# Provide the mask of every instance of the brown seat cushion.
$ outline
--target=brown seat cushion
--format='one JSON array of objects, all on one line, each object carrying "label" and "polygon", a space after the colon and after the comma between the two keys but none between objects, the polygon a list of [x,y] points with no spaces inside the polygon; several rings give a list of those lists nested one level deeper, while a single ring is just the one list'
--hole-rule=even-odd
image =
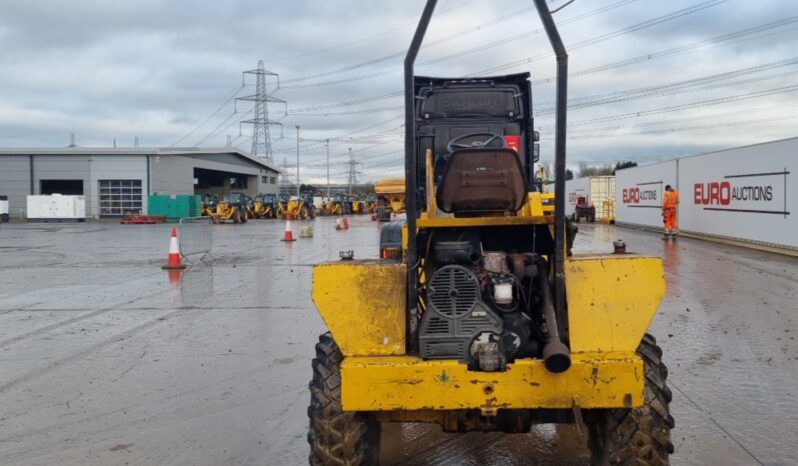
[{"label": "brown seat cushion", "polygon": [[440,183],[437,188],[436,197],[438,207],[444,212],[459,215],[473,215],[502,212],[517,212],[523,205],[527,196],[527,189],[518,155],[513,149],[504,148],[460,149],[452,153],[447,163]]}]

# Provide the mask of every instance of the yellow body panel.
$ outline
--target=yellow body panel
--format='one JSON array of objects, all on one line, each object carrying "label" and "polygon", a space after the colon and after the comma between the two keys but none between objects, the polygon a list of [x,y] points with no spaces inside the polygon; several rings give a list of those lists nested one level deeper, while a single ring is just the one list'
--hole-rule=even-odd
[{"label": "yellow body panel", "polygon": [[[635,351],[662,298],[665,288],[660,258],[624,254],[574,256],[565,262],[572,368],[561,374],[552,374],[545,369],[541,360],[522,359],[511,365],[506,373],[469,372],[466,366],[454,360],[425,361],[405,354],[405,265],[372,261],[345,261],[317,265],[314,271],[313,298],[322,316],[345,356],[342,366],[343,406],[348,410],[480,409],[487,411],[498,408],[569,408],[575,403],[582,407],[607,407],[638,406],[642,403],[643,379],[641,362]],[[527,217],[502,217],[502,221],[533,221]],[[486,219],[440,219],[479,223]]]},{"label": "yellow body panel", "polygon": [[395,195],[390,197],[389,203],[393,213],[403,213],[405,210],[405,204],[404,197],[399,197]]},{"label": "yellow body panel", "polygon": [[438,360],[426,361],[410,356],[375,357],[347,357],[342,364],[342,405],[345,410],[358,411],[379,411],[433,409],[479,409],[488,413],[500,409],[525,408],[570,408],[575,405],[585,408],[641,406],[643,402],[644,376],[641,359],[634,353],[585,353],[573,355],[571,368],[563,373],[555,374],[548,371],[541,360],[523,359],[511,364],[506,372],[469,372],[466,365],[453,360]]},{"label": "yellow body panel", "polygon": [[406,268],[404,264],[392,263],[381,263],[377,261],[342,261],[317,265],[314,269],[313,282],[313,299],[329,329],[345,355],[400,355],[405,353],[405,278]]},{"label": "yellow body panel", "polygon": [[619,255],[603,255],[573,256],[565,261],[566,288],[571,349],[574,353],[595,351],[608,352],[619,351],[634,352],[654,315],[665,292],[664,275],[660,258],[623,254]]},{"label": "yellow body panel", "polygon": [[385,178],[376,182],[374,186],[375,192],[376,194],[381,195],[401,194],[404,195],[405,191],[405,178]]},{"label": "yellow body panel", "polygon": [[528,200],[522,208],[520,215],[527,217],[542,217],[544,214],[543,205],[541,199],[541,193],[537,192],[528,192]]}]

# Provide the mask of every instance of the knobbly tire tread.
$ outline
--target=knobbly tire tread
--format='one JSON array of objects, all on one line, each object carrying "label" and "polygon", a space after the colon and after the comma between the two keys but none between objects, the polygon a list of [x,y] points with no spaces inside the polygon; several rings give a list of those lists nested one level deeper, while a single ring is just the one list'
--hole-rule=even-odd
[{"label": "knobbly tire tread", "polygon": [[329,332],[319,336],[319,342],[316,346],[316,357],[312,360],[313,378],[310,384],[311,400],[308,410],[309,424],[308,441],[310,445],[309,463],[313,466],[376,466],[379,462],[380,424],[371,414],[364,412],[346,412],[341,410],[341,391],[340,364],[344,357]]},{"label": "knobbly tire tread", "polygon": [[644,362],[645,380],[645,401],[643,407],[631,409],[615,409],[597,410],[587,413],[586,418],[589,434],[588,444],[591,452],[591,464],[595,466],[620,465],[627,466],[663,466],[669,464],[669,455],[675,451],[670,439],[670,431],[674,426],[674,421],[669,412],[669,403],[673,396],[666,384],[668,370],[661,360],[662,352],[653,336],[645,334],[637,350]]}]

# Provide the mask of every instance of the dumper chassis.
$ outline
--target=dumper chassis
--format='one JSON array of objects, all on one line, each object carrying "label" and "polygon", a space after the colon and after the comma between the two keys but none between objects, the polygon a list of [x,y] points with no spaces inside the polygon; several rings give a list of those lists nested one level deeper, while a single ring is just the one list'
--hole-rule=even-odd
[{"label": "dumper chassis", "polygon": [[533,0],[557,58],[557,108],[555,142],[555,184],[553,216],[550,197],[536,190],[534,141],[539,139],[533,125],[530,74],[460,78],[419,77],[414,75],[414,63],[437,1],[428,0],[405,60],[405,221],[383,224],[379,260],[344,260],[314,266],[312,297],[329,330],[319,338],[312,364],[308,436],[311,465],[379,465],[381,424],[391,422],[434,422],[448,432],[489,431],[521,433],[540,423],[574,423],[587,428],[592,465],[667,465],[673,449],[669,434],[675,423],[668,410],[671,397],[661,348],[646,331],[666,290],[661,259],[618,251],[610,254],[571,254],[576,228],[565,218],[567,55],[545,0]]}]

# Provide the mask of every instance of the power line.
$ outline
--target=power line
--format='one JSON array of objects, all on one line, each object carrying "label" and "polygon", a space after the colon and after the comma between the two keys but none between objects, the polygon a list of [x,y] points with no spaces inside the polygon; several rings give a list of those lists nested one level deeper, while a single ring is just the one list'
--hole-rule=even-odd
[{"label": "power line", "polygon": [[[678,93],[690,91],[705,90],[719,87],[719,85],[706,86],[706,84],[786,66],[798,64],[798,57],[787,59],[761,65],[703,77],[635,89],[579,98],[574,105],[570,105],[569,108],[584,108],[590,106],[618,102],[626,100],[635,100],[646,97],[664,95],[672,95]],[[765,79],[771,79],[795,74],[795,72],[789,72],[729,83],[721,84],[722,86],[735,85],[753,82],[760,82]],[[541,114],[549,113],[545,109]],[[385,135],[379,134],[374,136],[380,137]],[[378,146],[383,144],[374,144]],[[313,166],[312,162],[309,166]]]},{"label": "power line", "polygon": [[[635,122],[635,127],[639,129],[649,128],[654,129],[658,126],[679,124],[689,122],[731,118],[735,118],[739,117],[741,112],[738,109],[730,112],[703,114],[696,116],[686,117],[644,122]],[[617,125],[610,126],[595,126],[583,128],[569,129],[568,133],[570,138],[571,135],[587,134],[598,132],[609,132],[623,129],[626,127]],[[745,115],[767,111],[772,112],[777,110],[792,109],[796,108],[794,104],[787,104],[785,105],[769,105],[761,107],[750,108],[746,108]],[[545,135],[544,139],[551,139]]]},{"label": "power line", "polygon": [[[485,50],[543,32],[544,28],[537,28],[496,42],[471,49],[457,52],[426,61],[419,62],[416,66],[423,66],[442,62],[450,59]],[[311,88],[357,81],[383,76],[401,71],[402,67],[398,66],[385,70],[368,74],[330,81],[290,86],[284,86],[285,89],[296,89]],[[402,57],[406,51],[402,51],[356,64],[322,73],[293,79],[289,82],[295,82],[345,72]],[[560,22],[560,25],[572,23],[618,8],[636,0],[622,0],[617,2]],[[506,15],[470,29],[451,34],[441,40],[428,42],[427,47],[459,38],[468,33],[481,30],[486,25],[508,17],[515,17],[518,13],[511,15]],[[709,0],[714,1],[729,1],[727,0]],[[530,7],[522,10],[532,9]]]},{"label": "power line", "polygon": [[179,144],[191,136],[203,126],[212,118],[228,103],[233,100],[233,99],[238,93],[244,87],[242,82],[242,85],[237,85],[230,91],[226,94],[226,96],[218,106],[205,118],[193,129],[188,133],[170,145],[169,147],[173,147]]},{"label": "power line", "polygon": [[[568,51],[572,51],[587,47],[618,37],[645,29],[676,19],[728,2],[730,0],[710,0],[679,10],[611,32],[607,33],[572,44],[568,46]],[[544,53],[488,68],[479,71],[468,76],[475,76],[493,73],[517,66],[534,62],[542,59],[552,57],[551,51]]]},{"label": "power line", "polygon": [[[788,18],[760,25],[688,44],[630,58],[615,62],[608,63],[570,73],[568,78],[575,78],[590,74],[619,68],[661,58],[680,55],[694,51],[704,47],[716,45],[728,42],[737,43],[750,40],[754,40],[795,30],[792,28],[784,31],[770,31],[773,29],[798,22],[798,15]],[[549,77],[532,81],[532,86],[553,83],[557,77]],[[759,36],[747,37],[766,30],[771,32]]]},{"label": "power line", "polygon": [[681,132],[687,132],[700,130],[726,128],[731,127],[761,124],[798,118],[798,114],[791,114],[779,116],[728,122],[670,128],[645,130],[622,132],[602,132],[593,134],[589,134],[570,136],[569,139],[596,139],[601,138],[660,134],[667,134]]},{"label": "power line", "polygon": [[[679,105],[622,114],[569,122],[568,127],[580,126],[609,121],[615,121],[624,119],[641,117],[684,110],[689,110],[733,102],[768,96],[781,94],[798,91],[798,85],[791,85],[746,93]],[[548,126],[542,126],[541,129],[551,129],[554,127],[550,125]]]},{"label": "power line", "polygon": [[[366,60],[362,62],[322,72],[291,78],[284,81],[284,83],[292,83],[305,81],[335,74],[338,74],[362,68],[392,60],[401,59],[407,51],[405,50],[399,51]],[[530,5],[512,12],[506,13],[493,19],[468,28],[465,28],[437,39],[426,41],[422,48],[427,48],[442,44],[472,33],[480,31],[487,27],[515,17],[525,12],[534,10],[534,6]],[[621,0],[625,2],[634,1],[636,0]]]},{"label": "power line", "polygon": [[[641,55],[615,62],[610,62],[569,73],[569,80],[587,75],[624,67],[662,58],[675,56],[691,52],[704,47],[729,43],[737,43],[759,39],[795,30],[795,28],[777,31],[771,30],[798,22],[798,15],[788,18],[736,31],[726,34],[680,46]],[[294,109],[290,112],[293,114],[353,106],[402,96],[404,91],[399,90],[394,92],[331,104]],[[536,86],[553,83],[556,77],[532,80],[532,85]],[[766,34],[755,35],[764,31]]]},{"label": "power line", "polygon": [[[331,141],[335,141],[333,145],[346,143],[341,141],[347,136],[351,136],[358,133],[381,126],[387,123],[403,118],[402,113],[393,117],[387,119],[365,127],[359,129],[348,133],[344,136],[337,138],[330,138]],[[322,142],[318,144],[312,144],[304,149],[313,149],[324,146],[324,143]],[[287,150],[274,150],[273,153],[283,153],[287,152]]]},{"label": "power line", "polygon": [[[711,90],[720,87],[736,86],[745,84],[794,75],[796,71],[762,76],[751,79],[723,82],[732,78],[745,76],[779,68],[798,64],[798,57],[793,57],[788,59],[702,77],[650,86],[570,99],[568,105],[568,110],[576,110],[603,105],[637,100],[652,97],[675,95],[681,93]],[[552,114],[557,110],[552,106],[544,107],[543,109],[535,112],[536,116]]]},{"label": "power line", "polygon": [[[266,62],[273,62],[289,60],[317,55],[344,48],[361,43],[369,41],[375,38],[395,32],[405,28],[414,26],[418,23],[414,21],[377,33],[348,42],[310,52],[306,52],[298,54],[267,59]],[[434,16],[440,17],[469,4],[475,0],[468,0],[460,4],[437,12]]]},{"label": "power line", "polygon": [[[226,127],[222,127],[229,122],[234,116],[238,114],[235,110],[229,115],[218,125],[195,144],[194,143],[194,147],[199,147],[205,142],[212,139],[225,131],[231,127],[239,121],[234,121]],[[253,112],[250,110],[241,115],[243,116]]]}]

